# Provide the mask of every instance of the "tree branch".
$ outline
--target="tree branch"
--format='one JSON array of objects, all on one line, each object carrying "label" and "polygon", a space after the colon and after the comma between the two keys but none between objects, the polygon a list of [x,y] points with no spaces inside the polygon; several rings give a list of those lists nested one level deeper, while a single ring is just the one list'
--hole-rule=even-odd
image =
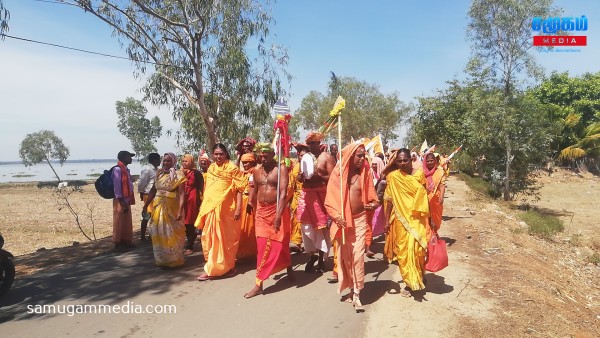
[{"label": "tree branch", "polygon": [[151,9],[145,6],[141,1],[137,0],[131,0],[136,4],[146,13],[170,25],[175,26],[181,27],[185,29],[187,26],[184,24],[179,22],[173,21],[155,12]]}]

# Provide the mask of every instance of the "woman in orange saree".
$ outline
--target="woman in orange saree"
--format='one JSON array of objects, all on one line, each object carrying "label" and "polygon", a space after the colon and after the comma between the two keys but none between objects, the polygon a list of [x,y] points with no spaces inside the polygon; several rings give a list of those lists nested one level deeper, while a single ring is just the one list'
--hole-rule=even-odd
[{"label": "woman in orange saree", "polygon": [[443,205],[445,190],[445,181],[446,177],[443,168],[438,165],[438,159],[434,153],[428,153],[425,157],[423,167],[423,171],[427,182],[426,185],[429,203],[430,216],[429,220],[432,229],[436,234],[440,228],[442,221]]}]

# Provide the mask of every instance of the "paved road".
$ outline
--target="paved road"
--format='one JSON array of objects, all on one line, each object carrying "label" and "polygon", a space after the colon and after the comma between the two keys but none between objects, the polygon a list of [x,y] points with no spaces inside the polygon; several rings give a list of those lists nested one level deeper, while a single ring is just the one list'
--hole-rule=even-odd
[{"label": "paved road", "polygon": [[[302,270],[306,255],[293,256],[296,272],[297,284],[290,285],[283,274],[279,274],[265,283],[266,294],[247,300],[241,296],[253,286],[255,269],[251,264],[239,267],[240,274],[232,278],[206,282],[195,280],[203,260],[198,252],[187,259],[183,268],[166,270],[154,267],[151,246],[143,245],[127,253],[111,253],[80,263],[16,280],[12,289],[0,302],[0,332],[15,336],[42,336],[55,335],[90,336],[163,336],[175,334],[185,336],[210,337],[259,337],[278,336],[301,337],[359,337],[363,335],[368,314],[356,314],[350,304],[340,302],[335,286],[325,282],[329,274],[306,273]],[[128,303],[137,306],[174,304],[176,308],[176,314],[57,314],[30,314],[28,306],[49,304],[60,305],[124,305]],[[368,313],[372,303],[385,294],[386,289],[397,288],[397,283],[390,282],[392,269],[380,260],[369,260],[366,265],[368,276],[365,290],[361,297]],[[384,281],[376,281],[384,270],[388,270]],[[381,252],[382,242],[375,245]]]},{"label": "paved road", "polygon": [[[426,292],[421,292],[412,300],[397,295],[400,289],[398,267],[382,261],[383,244],[380,239],[371,247],[377,253],[375,260],[366,259],[365,289],[360,294],[367,313],[357,315],[349,303],[340,303],[335,286],[326,282],[326,275],[301,271],[307,256],[292,256],[298,282],[290,286],[281,273],[265,283],[266,294],[249,300],[243,299],[243,294],[253,288],[255,268],[252,264],[238,267],[240,274],[232,278],[199,283],[196,279],[202,263],[201,255],[197,253],[187,259],[182,268],[167,270],[154,266],[151,245],[140,246],[131,252],[122,254],[108,253],[90,260],[16,280],[11,290],[0,302],[0,335],[24,337],[44,336],[111,337],[135,336],[258,337],[436,337],[463,336],[461,331],[466,319],[490,321],[494,318],[490,311],[495,306],[477,292],[486,282],[471,266],[469,255],[461,251],[461,247],[479,245],[459,234],[462,227],[472,228],[472,217],[465,207],[468,189],[463,182],[450,180],[445,213],[448,217],[442,232],[449,245],[450,267],[434,274],[427,273],[428,284]],[[28,306],[50,304],[125,305],[129,303],[135,305],[176,305],[177,314],[49,314],[44,315],[28,314]]]}]

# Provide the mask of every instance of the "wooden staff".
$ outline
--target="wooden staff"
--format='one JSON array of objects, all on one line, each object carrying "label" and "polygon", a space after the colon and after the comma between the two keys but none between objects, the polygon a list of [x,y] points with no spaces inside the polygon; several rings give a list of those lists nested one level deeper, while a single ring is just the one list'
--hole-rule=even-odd
[{"label": "wooden staff", "polygon": [[[340,149],[338,153],[339,155],[339,161],[338,159],[340,174],[340,191],[341,211],[341,217],[343,221],[344,219],[344,207],[343,188],[342,155],[342,150],[341,127],[342,129],[341,122],[341,114],[339,114],[338,117],[338,144],[339,149]],[[342,244],[345,245],[345,229],[346,228],[342,227]]]}]

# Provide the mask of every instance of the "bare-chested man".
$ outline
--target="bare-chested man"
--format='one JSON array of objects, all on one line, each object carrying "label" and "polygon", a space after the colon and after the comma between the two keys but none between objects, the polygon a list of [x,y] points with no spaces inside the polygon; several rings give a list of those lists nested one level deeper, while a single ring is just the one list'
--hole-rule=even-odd
[{"label": "bare-chested man", "polygon": [[314,270],[314,264],[318,261],[317,269],[324,273],[325,269],[324,264],[324,259],[330,248],[331,244],[327,228],[328,218],[324,205],[325,198],[329,177],[335,165],[333,157],[322,149],[321,142],[324,134],[312,132],[307,135],[306,142],[315,164],[313,176],[307,179],[301,174],[298,176],[298,180],[303,182],[303,186],[301,198],[298,208],[298,217],[302,225],[303,240],[305,251],[311,255],[305,267],[305,272],[310,272]]},{"label": "bare-chested man", "polygon": [[[263,282],[271,275],[287,268],[287,272],[290,283],[294,281],[289,245],[290,237],[290,216],[286,196],[289,178],[287,166],[283,165],[279,166],[275,158],[275,152],[271,145],[267,143],[257,144],[261,164],[253,171],[254,187],[250,192],[249,201],[247,212],[249,213],[255,210],[255,227],[257,246],[257,260],[256,283],[253,289],[244,295],[245,298],[251,298],[263,292]],[[279,191],[277,190],[279,178]],[[279,205],[277,204],[279,193]]]},{"label": "bare-chested man", "polygon": [[334,221],[330,231],[331,235],[337,242],[338,294],[347,288],[351,291],[341,299],[351,302],[357,312],[364,312],[359,296],[360,291],[364,286],[364,265],[365,237],[368,225],[367,220],[367,211],[376,209],[379,205],[377,195],[373,185],[371,169],[365,157],[366,153],[364,145],[353,143],[342,149],[341,173],[339,165],[334,169],[328,183],[325,204],[328,213]]}]

